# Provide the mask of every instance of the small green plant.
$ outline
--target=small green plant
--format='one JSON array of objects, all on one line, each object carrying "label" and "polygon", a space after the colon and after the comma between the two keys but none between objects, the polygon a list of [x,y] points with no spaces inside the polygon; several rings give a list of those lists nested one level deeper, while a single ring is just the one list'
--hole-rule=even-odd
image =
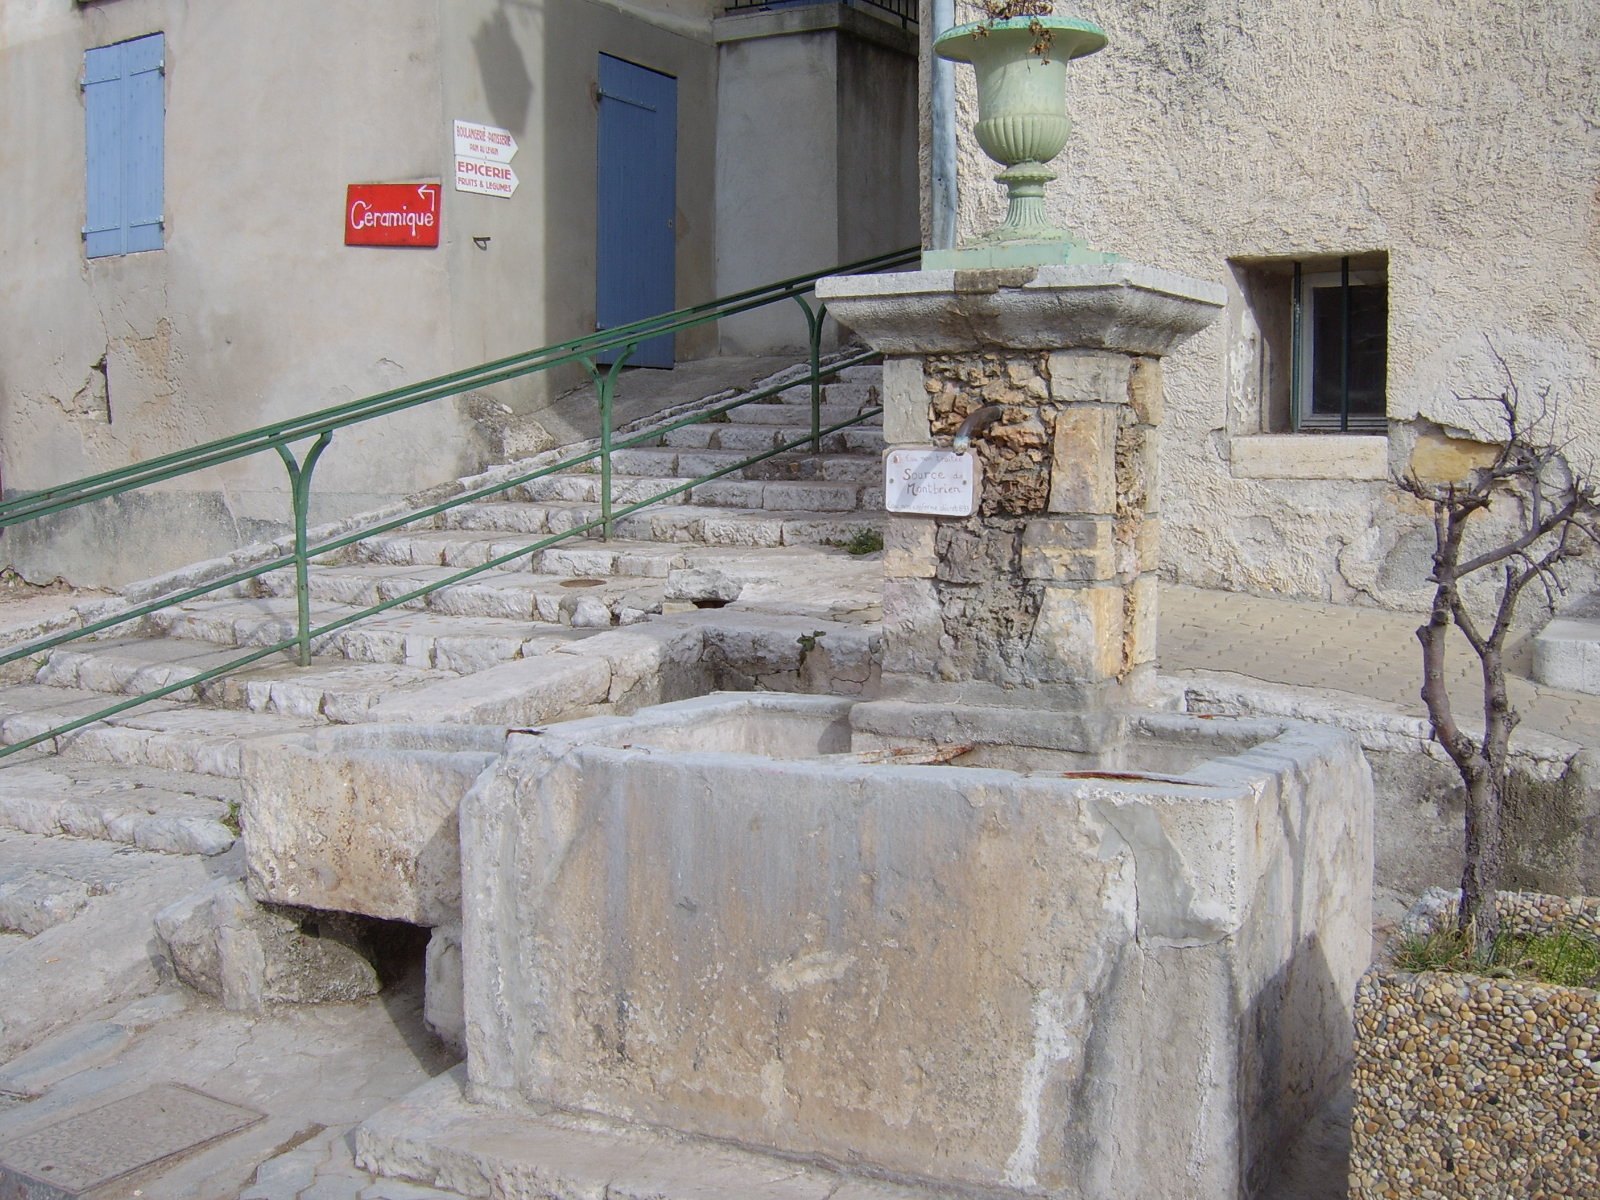
[{"label": "small green plant", "polygon": [[816,649],[825,635],[825,631],[816,630],[809,634],[803,634],[796,640],[801,648],[802,659]]},{"label": "small green plant", "polygon": [[242,832],[242,826],[240,818],[241,808],[239,801],[228,801],[226,814],[221,818],[220,823],[236,837],[240,836]]},{"label": "small green plant", "polygon": [[884,546],[883,535],[879,530],[867,527],[856,529],[848,538],[830,540],[827,544],[840,549],[853,556],[861,556],[881,551]]},{"label": "small green plant", "polygon": [[1486,956],[1476,952],[1471,931],[1451,927],[1406,939],[1392,954],[1395,967],[1410,972],[1434,971],[1476,973],[1492,977],[1527,980],[1570,987],[1600,987],[1600,942],[1567,929],[1546,934],[1500,933]]}]

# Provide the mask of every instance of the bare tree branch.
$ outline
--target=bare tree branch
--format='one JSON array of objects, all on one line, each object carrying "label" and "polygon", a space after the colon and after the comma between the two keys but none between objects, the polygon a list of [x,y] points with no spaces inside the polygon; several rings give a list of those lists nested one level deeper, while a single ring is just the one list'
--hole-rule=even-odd
[{"label": "bare tree branch", "polygon": [[[1503,823],[1509,777],[1511,737],[1520,720],[1510,699],[1505,668],[1505,647],[1516,621],[1518,602],[1527,588],[1538,583],[1552,608],[1562,589],[1558,568],[1600,542],[1600,494],[1587,476],[1574,469],[1554,435],[1558,424],[1548,384],[1525,397],[1503,356],[1491,344],[1490,352],[1506,381],[1501,393],[1491,397],[1457,397],[1493,405],[1501,429],[1492,461],[1457,481],[1425,482],[1412,473],[1396,480],[1398,487],[1432,507],[1434,546],[1430,579],[1435,588],[1428,621],[1416,631],[1424,653],[1422,695],[1434,737],[1456,765],[1466,791],[1465,850],[1460,917],[1462,928],[1473,930],[1479,951],[1487,950],[1499,928],[1493,900],[1505,862]],[[1449,692],[1446,655],[1450,627],[1458,629],[1479,661],[1483,731],[1476,738],[1460,729]],[[1486,589],[1475,582],[1487,574],[1496,580]],[[1491,601],[1483,617],[1474,608],[1485,598]],[[1493,510],[1497,520],[1481,523],[1477,517]]]}]

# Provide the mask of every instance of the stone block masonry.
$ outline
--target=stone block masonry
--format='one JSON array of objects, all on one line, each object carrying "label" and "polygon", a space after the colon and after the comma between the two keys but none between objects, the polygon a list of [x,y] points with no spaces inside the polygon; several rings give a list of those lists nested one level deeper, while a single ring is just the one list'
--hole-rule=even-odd
[{"label": "stone block masonry", "polygon": [[[1163,412],[1160,354],[1209,321],[1219,298],[1208,285],[1137,267],[929,273],[851,282],[827,295],[831,311],[889,355],[884,371],[885,437],[892,447],[950,446],[966,419],[991,406],[1001,413],[971,438],[982,480],[977,512],[968,518],[890,515],[884,610],[884,694],[926,696],[930,683],[961,703],[1087,705],[1147,703],[1152,690],[1159,534],[1158,425]],[[1072,326],[1070,348],[1063,348],[1062,319]]]}]

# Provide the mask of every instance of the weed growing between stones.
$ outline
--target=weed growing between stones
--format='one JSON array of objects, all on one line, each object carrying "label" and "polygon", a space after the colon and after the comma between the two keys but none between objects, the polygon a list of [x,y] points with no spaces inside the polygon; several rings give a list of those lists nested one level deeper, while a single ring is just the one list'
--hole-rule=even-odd
[{"label": "weed growing between stones", "polygon": [[847,538],[830,540],[827,544],[840,549],[853,556],[861,556],[877,552],[883,549],[884,545],[883,535],[879,530],[871,528],[859,528]]},{"label": "weed growing between stones", "polygon": [[1471,932],[1452,927],[1407,939],[1393,951],[1394,966],[1408,972],[1440,971],[1478,974],[1494,978],[1518,979],[1569,987],[1600,988],[1600,941],[1566,930],[1543,934],[1502,932],[1495,940],[1487,955],[1477,953]]}]

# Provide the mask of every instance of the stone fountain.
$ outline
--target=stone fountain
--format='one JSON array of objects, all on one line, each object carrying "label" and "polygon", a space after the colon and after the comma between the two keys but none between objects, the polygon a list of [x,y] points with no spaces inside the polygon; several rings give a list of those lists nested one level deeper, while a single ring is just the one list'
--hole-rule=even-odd
[{"label": "stone fountain", "polygon": [[1357,744],[1342,732],[1281,721],[1206,719],[1164,710],[1156,672],[1161,357],[1217,315],[1222,287],[1139,265],[1108,263],[840,278],[818,288],[832,314],[885,354],[886,534],[882,695],[872,700],[732,692],[517,734],[462,804],[461,823],[467,1064],[363,1127],[363,1164],[477,1196],[617,1200],[928,1200],[950,1196],[1165,1200],[1255,1196],[1285,1144],[1329,1096],[1348,1057],[1353,986],[1369,955],[1372,785]]}]

